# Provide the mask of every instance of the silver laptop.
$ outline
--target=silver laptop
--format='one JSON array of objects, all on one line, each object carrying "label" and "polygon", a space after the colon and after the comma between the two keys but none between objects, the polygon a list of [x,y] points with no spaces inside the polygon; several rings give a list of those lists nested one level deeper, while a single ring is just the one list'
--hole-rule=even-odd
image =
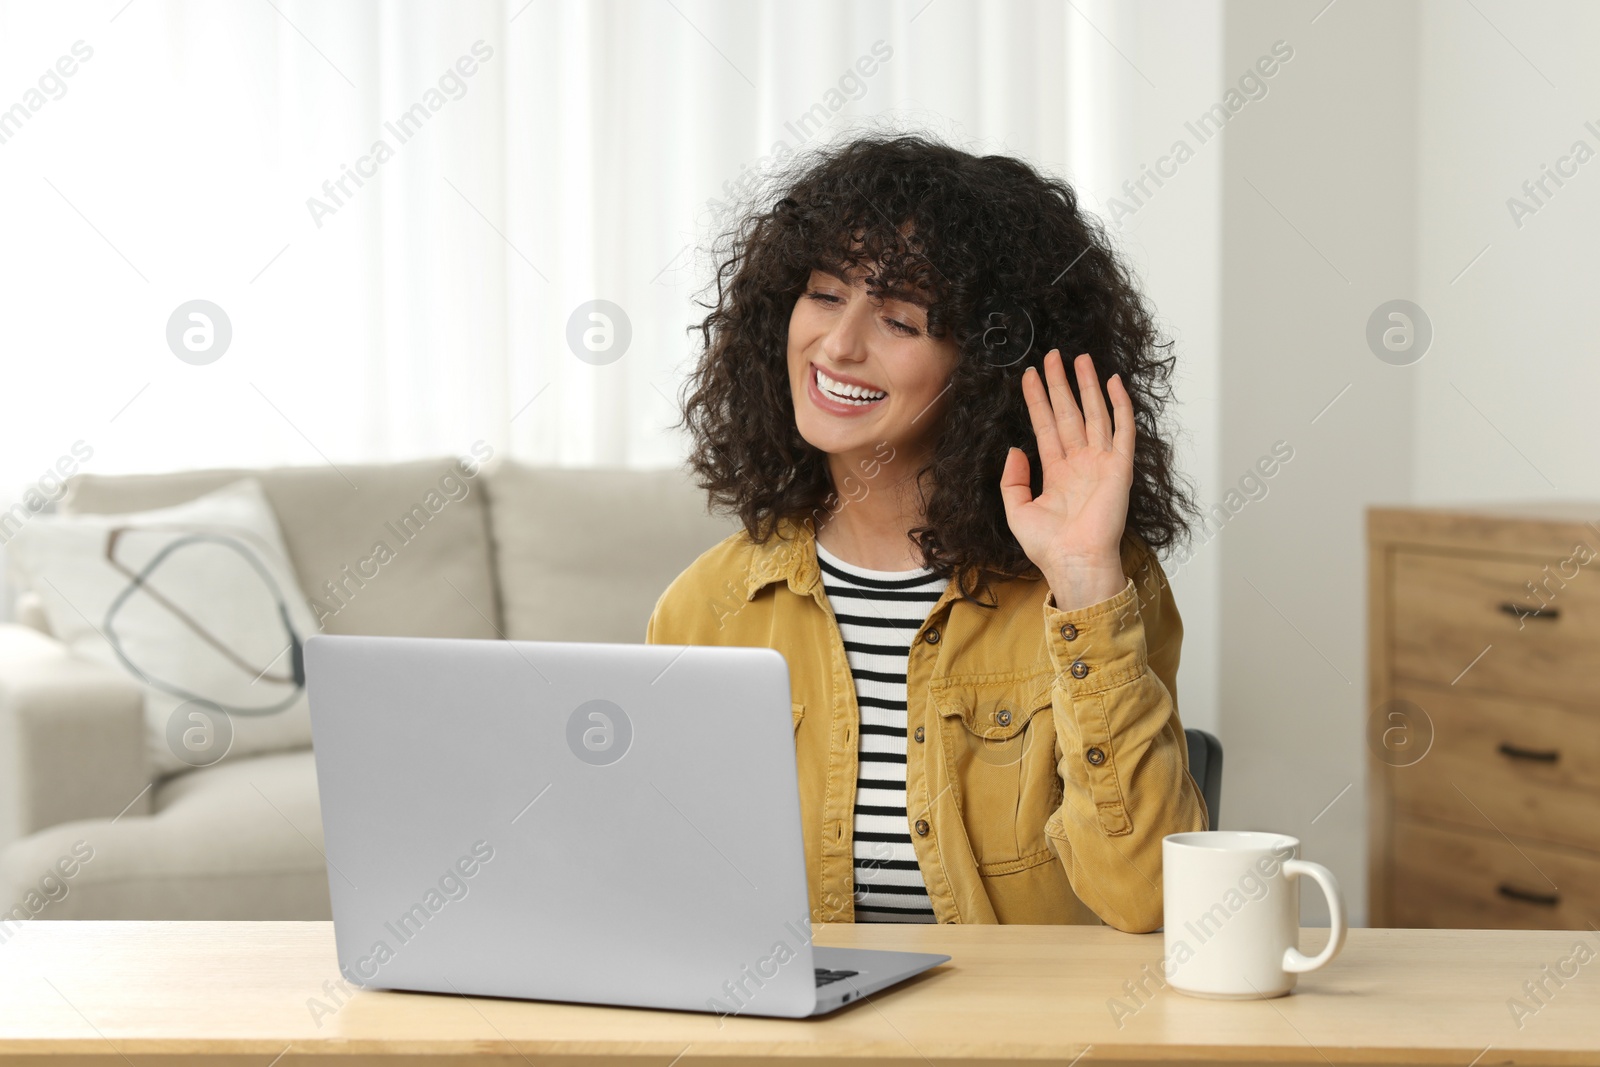
[{"label": "silver laptop", "polygon": [[823,1014],[949,960],[950,956],[813,946],[811,936],[787,663],[775,649],[314,635],[303,646],[339,967],[351,984],[369,987],[786,1017]]}]

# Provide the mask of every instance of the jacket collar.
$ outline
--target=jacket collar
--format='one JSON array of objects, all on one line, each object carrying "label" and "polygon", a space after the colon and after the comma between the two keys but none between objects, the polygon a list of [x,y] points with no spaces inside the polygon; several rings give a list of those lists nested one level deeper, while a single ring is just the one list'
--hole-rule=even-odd
[{"label": "jacket collar", "polygon": [[[811,595],[820,584],[820,570],[815,549],[815,536],[809,524],[795,522],[787,518],[779,518],[774,535],[763,544],[749,542],[750,556],[745,589],[745,600],[749,602],[762,588],[779,581],[786,581],[792,591],[803,596]],[[962,598],[960,582],[956,580],[965,570],[953,576],[943,600]]]},{"label": "jacket collar", "polygon": [[779,518],[774,533],[765,543],[749,542],[750,555],[745,592],[746,602],[768,585],[778,581],[787,581],[791,589],[800,595],[809,595],[821,575],[816,559],[814,534],[808,525],[795,522],[787,518]]}]

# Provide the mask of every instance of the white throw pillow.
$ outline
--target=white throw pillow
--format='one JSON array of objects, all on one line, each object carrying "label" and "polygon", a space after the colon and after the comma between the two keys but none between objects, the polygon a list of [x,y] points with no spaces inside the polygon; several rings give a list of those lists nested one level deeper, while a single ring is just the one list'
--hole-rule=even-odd
[{"label": "white throw pillow", "polygon": [[245,478],[181,505],[132,514],[33,517],[7,545],[10,562],[42,600],[53,634],[77,654],[118,667],[144,682],[148,756],[158,775],[213,764],[225,756],[309,746],[312,741],[299,644],[318,630],[286,552],[277,520],[257,478]]}]

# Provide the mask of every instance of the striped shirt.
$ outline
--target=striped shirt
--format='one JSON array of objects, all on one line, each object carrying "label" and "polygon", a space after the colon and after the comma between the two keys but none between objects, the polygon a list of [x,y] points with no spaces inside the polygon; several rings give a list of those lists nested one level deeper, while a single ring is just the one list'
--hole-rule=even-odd
[{"label": "striped shirt", "polygon": [[855,686],[860,714],[858,742],[858,778],[854,812],[855,919],[859,922],[932,922],[936,921],[912,844],[906,794],[907,725],[907,667],[911,642],[948,583],[927,569],[900,571],[869,570],[844,562],[817,543],[816,550],[824,588],[837,619]]}]

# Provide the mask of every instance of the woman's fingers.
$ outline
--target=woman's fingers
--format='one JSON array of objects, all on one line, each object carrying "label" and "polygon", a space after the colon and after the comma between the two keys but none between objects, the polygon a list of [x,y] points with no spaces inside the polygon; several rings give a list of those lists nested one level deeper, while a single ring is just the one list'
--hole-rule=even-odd
[{"label": "woman's fingers", "polygon": [[1088,353],[1082,353],[1075,361],[1080,396],[1082,400],[1087,440],[1099,448],[1108,449],[1113,446],[1113,436],[1111,423],[1092,358]]},{"label": "woman's fingers", "polygon": [[1108,382],[1108,389],[1112,398],[1115,421],[1113,440],[1113,448],[1132,463],[1136,441],[1135,419],[1131,399],[1119,374],[1115,374]]},{"label": "woman's fingers", "polygon": [[1066,375],[1063,359],[1058,349],[1052,349],[1043,360],[1045,377],[1050,384],[1050,397],[1055,421],[1059,429],[1062,442],[1068,448],[1081,448],[1086,444],[1084,421],[1072,394]]},{"label": "woman's fingers", "polygon": [[1008,510],[1028,504],[1034,498],[1031,491],[1030,466],[1027,455],[1022,449],[1014,447],[1009,449],[1003,468],[1000,488],[1004,504]]},{"label": "woman's fingers", "polygon": [[[1090,354],[1082,353],[1074,362],[1082,405],[1081,411],[1068,382],[1063,359],[1058,349],[1051,349],[1044,358],[1042,376],[1037,368],[1029,368],[1022,374],[1022,385],[1043,466],[1048,474],[1054,460],[1092,444],[1102,450],[1114,449],[1131,461],[1136,443],[1133,404],[1119,373],[1110,376],[1103,392]],[[1112,409],[1106,406],[1106,393],[1110,394]]]},{"label": "woman's fingers", "polygon": [[1035,368],[1029,367],[1022,374],[1022,387],[1028,407],[1031,423],[1037,439],[1042,465],[1049,470],[1051,458],[1063,456],[1064,450],[1058,430],[1056,418],[1044,385]]}]

